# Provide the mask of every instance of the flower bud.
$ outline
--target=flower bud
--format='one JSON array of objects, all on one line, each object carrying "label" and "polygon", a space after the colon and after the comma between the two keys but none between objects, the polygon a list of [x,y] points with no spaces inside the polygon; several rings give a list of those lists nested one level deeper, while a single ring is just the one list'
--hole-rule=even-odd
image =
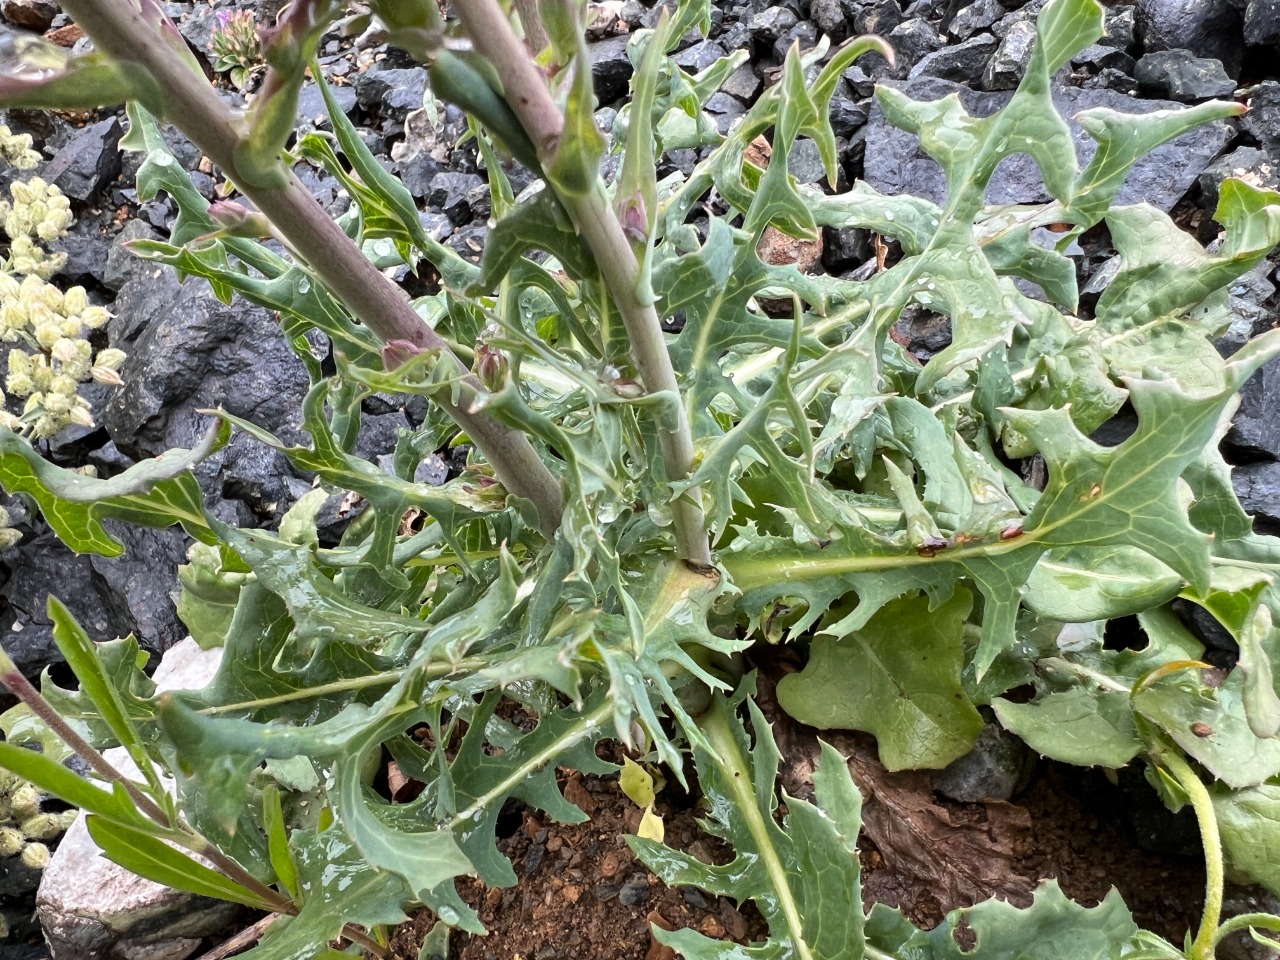
[{"label": "flower bud", "polygon": [[382,350],[382,357],[385,369],[392,370],[407,363],[414,357],[422,353],[422,349],[410,341],[399,339],[387,341]]},{"label": "flower bud", "polygon": [[649,235],[649,224],[643,195],[637,193],[635,196],[628,198],[621,203],[619,211],[619,220],[624,233],[628,239],[636,243],[645,243]]},{"label": "flower bud", "polygon": [[24,783],[10,795],[11,814],[16,821],[23,821],[32,817],[39,813],[40,795],[36,787],[29,783]]},{"label": "flower bud", "polygon": [[62,311],[65,316],[69,317],[78,316],[89,306],[86,290],[80,286],[74,286],[67,290],[62,298]]},{"label": "flower bud", "polygon": [[93,428],[95,425],[91,411],[87,404],[83,405],[77,403],[72,406],[68,414],[70,422],[79,426],[86,428]]},{"label": "flower bud", "polygon": [[77,396],[78,390],[78,381],[73,378],[69,375],[64,373],[55,373],[51,378],[48,388],[50,391],[69,398]]},{"label": "flower bud", "polygon": [[487,389],[494,392],[502,390],[505,385],[509,368],[509,361],[502,351],[483,342],[479,342],[476,347],[475,354],[475,371],[478,377]]},{"label": "flower bud", "polygon": [[232,236],[254,238],[271,237],[271,224],[266,216],[250,209],[237,202],[223,199],[213,202],[208,209],[208,215],[220,231]]},{"label": "flower bud", "polygon": [[41,348],[47,351],[52,350],[57,341],[62,338],[62,330],[61,325],[50,322],[46,322],[36,326],[34,332],[34,338]]},{"label": "flower bud", "polygon": [[31,870],[43,870],[48,866],[51,856],[49,849],[44,843],[34,842],[26,845],[23,849],[21,855],[21,862]]},{"label": "flower bud", "polygon": [[107,367],[97,366],[93,366],[90,370],[91,379],[98,384],[117,387],[122,386],[124,382],[117,371]]},{"label": "flower bud", "polygon": [[83,325],[91,330],[98,329],[107,323],[113,316],[103,306],[90,305],[80,312],[80,320]]},{"label": "flower bud", "polygon": [[8,858],[16,855],[23,849],[24,839],[20,831],[12,827],[6,826],[0,828],[0,858]]},{"label": "flower bud", "polygon": [[27,839],[42,841],[54,839],[63,832],[60,815],[56,813],[42,813],[26,820],[21,823],[20,828]]},{"label": "flower bud", "polygon": [[64,336],[58,339],[54,344],[50,351],[51,357],[61,363],[65,364],[74,362],[79,356],[79,351],[74,341]]},{"label": "flower bud", "polygon": [[95,366],[111,370],[119,370],[127,358],[127,354],[123,351],[115,348],[106,348],[98,352],[95,358]]},{"label": "flower bud", "polygon": [[5,382],[5,386],[8,392],[19,398],[28,397],[36,388],[34,382],[30,375],[24,372],[15,373],[11,370]]}]

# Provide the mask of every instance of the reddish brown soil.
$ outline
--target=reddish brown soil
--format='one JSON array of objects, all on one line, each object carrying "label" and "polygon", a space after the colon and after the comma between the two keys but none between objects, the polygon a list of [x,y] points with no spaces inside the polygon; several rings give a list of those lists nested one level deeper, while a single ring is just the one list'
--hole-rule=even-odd
[{"label": "reddish brown soil", "polygon": [[[865,905],[881,901],[900,907],[917,924],[931,928],[950,910],[994,896],[1025,906],[1039,881],[1055,877],[1069,896],[1089,906],[1096,903],[1116,885],[1140,924],[1177,943],[1198,920],[1204,877],[1198,858],[1152,854],[1139,849],[1121,810],[1125,797],[1101,773],[1042,761],[1029,787],[1012,803],[961,804],[940,799],[932,791],[928,772],[889,774],[879,765],[871,738],[827,731],[822,737],[850,758],[850,768],[865,797],[862,854]],[[688,889],[670,890],[633,858],[621,835],[635,831],[640,813],[611,781],[568,773],[563,780],[567,796],[590,813],[591,821],[578,825],[557,825],[528,812],[499,847],[511,858],[521,881],[513,889],[485,890],[473,882],[463,885],[463,896],[477,909],[490,932],[487,937],[454,935],[448,960],[670,960],[673,956],[652,939],[648,924],[696,928],[709,935],[748,942],[765,934],[755,909]],[[766,683],[761,698],[783,754],[782,786],[792,795],[808,796],[817,749],[816,732],[793,723],[772,708]],[[669,786],[659,803],[670,845],[722,863],[730,853],[696,828],[697,800]],[[425,910],[398,931],[393,941],[397,959],[413,960],[433,918]]]}]

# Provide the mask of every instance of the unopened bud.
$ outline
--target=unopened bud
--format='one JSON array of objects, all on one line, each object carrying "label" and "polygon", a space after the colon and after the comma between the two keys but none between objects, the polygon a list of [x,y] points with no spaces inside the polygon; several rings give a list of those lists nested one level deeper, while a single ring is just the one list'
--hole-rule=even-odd
[{"label": "unopened bud", "polygon": [[27,782],[17,789],[10,797],[12,815],[14,819],[20,821],[28,819],[39,813],[40,796],[37,789]]},{"label": "unopened bud", "polygon": [[23,821],[20,827],[23,833],[28,839],[41,841],[54,839],[63,832],[60,815],[56,813],[44,813]]},{"label": "unopened bud", "polygon": [[95,358],[95,366],[106,368],[112,370],[119,370],[127,358],[127,354],[122,350],[114,348],[106,348],[98,352]]},{"label": "unopened bud", "polygon": [[622,201],[619,210],[619,220],[624,233],[629,240],[638,243],[646,243],[649,235],[649,226],[645,203],[642,195],[638,193]]},{"label": "unopened bud", "polygon": [[208,215],[222,233],[232,236],[257,239],[271,236],[271,225],[267,217],[259,212],[253,211],[234,200],[216,200],[208,207]]},{"label": "unopened bud", "polygon": [[505,385],[509,368],[509,362],[505,354],[500,350],[482,342],[477,345],[475,353],[475,371],[478,377],[488,390],[496,392],[501,390]]},{"label": "unopened bud", "polygon": [[420,347],[409,341],[401,339],[387,341],[382,350],[382,357],[385,369],[393,370],[407,363],[414,357],[420,355],[423,351]]},{"label": "unopened bud", "polygon": [[34,842],[26,845],[22,850],[21,861],[28,868],[34,870],[43,870],[48,866],[51,856],[49,849],[44,843]]},{"label": "unopened bud", "polygon": [[90,371],[91,378],[95,382],[102,385],[120,387],[124,382],[118,372],[108,367],[98,366],[93,366]]},{"label": "unopened bud", "polygon": [[55,342],[51,350],[50,354],[52,358],[63,364],[70,363],[76,360],[79,356],[79,351],[74,341],[65,337],[61,337]]},{"label": "unopened bud", "polygon": [[74,424],[87,428],[93,428],[95,425],[91,411],[88,407],[76,404],[71,407],[67,415],[70,421]]}]

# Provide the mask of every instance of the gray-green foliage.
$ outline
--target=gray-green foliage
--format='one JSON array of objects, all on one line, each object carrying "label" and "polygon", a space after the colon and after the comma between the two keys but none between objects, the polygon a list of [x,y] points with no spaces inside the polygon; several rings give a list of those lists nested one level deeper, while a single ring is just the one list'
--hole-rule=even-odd
[{"label": "gray-green foliage", "polygon": [[[643,391],[623,326],[592,254],[551,189],[514,198],[495,149],[476,125],[498,220],[477,268],[426,236],[409,192],[383,169],[330,99],[333,133],[303,134],[293,152],[339,177],[354,201],[340,225],[380,267],[435,268],[443,288],[414,306],[461,353],[475,356],[486,412],[528,434],[564,486],[565,519],[553,541],[480,459],[441,488],[412,480],[422,457],[461,437],[439,410],[398,442],[390,474],[353,454],[363,400],[373,391],[452,398],[460,370],[445,356],[385,348],[302,263],[219,225],[139,105],[126,144],[141,153],[139,196],[167,192],[181,210],[169,242],[135,242],[134,252],[273,310],[313,383],[302,414],[309,441],[296,447],[230,416],[203,446],[95,484],[43,463],[20,437],[0,431],[0,484],[30,496],[72,549],[109,555],[119,549],[102,520],[182,526],[200,542],[183,574],[182,612],[200,643],[225,646],[223,666],[205,691],[155,696],[128,641],[94,649],[65,621],[59,635],[82,677],[79,694],[45,683],[46,697],[99,743],[122,742],[174,775],[186,828],[149,826],[121,791],[76,785],[34,755],[3,754],[93,813],[96,837],[141,872],[275,910],[269,887],[293,906],[249,957],[305,958],[349,924],[393,924],[416,902],[468,931],[480,926],[453,886],[459,875],[502,886],[516,878],[495,847],[494,821],[509,797],[568,821],[580,816],[555,789],[556,766],[607,773],[594,745],[612,736],[682,771],[682,749],[691,748],[713,811],[708,827],[735,846],[737,860],[714,868],[640,839],[634,846],[664,879],[759,903],[771,939],[749,948],[712,943],[686,930],[660,935],[688,957],[953,957],[961,919],[977,932],[979,957],[1175,956],[1179,951],[1137,930],[1118,897],[1084,910],[1048,884],[1028,910],[983,903],[926,934],[881,906],[864,919],[857,886],[858,794],[835,751],[825,747],[812,805],[787,797],[787,831],[776,821],[776,746],[751,702],[752,749],[727,692],[741,652],[759,640],[809,643],[810,667],[780,685],[782,706],[806,722],[874,731],[888,767],[943,767],[974,743],[983,705],[1044,755],[1111,768],[1177,748],[1214,779],[1212,802],[1231,868],[1280,892],[1276,799],[1279,770],[1277,541],[1253,534],[1216,450],[1243,382],[1280,349],[1275,332],[1222,359],[1212,343],[1230,321],[1226,288],[1280,242],[1280,195],[1228,180],[1216,214],[1226,238],[1208,254],[1152,206],[1110,207],[1133,162],[1194,125],[1240,112],[1234,103],[1137,116],[1092,108],[1077,119],[1100,147],[1084,168],[1050,96],[1051,76],[1102,31],[1095,0],[1055,0],[1044,8],[1027,77],[1005,110],[981,120],[952,98],[925,104],[883,87],[878,102],[892,123],[914,132],[947,174],[947,203],[881,195],[863,183],[834,196],[795,184],[785,162],[797,137],[814,139],[834,180],[836,152],[826,110],[842,71],[873,42],[789,54],[780,79],[724,138],[701,108],[740,57],[688,77],[665,54],[708,10],[689,0],[668,24],[635,35],[638,97],[614,125],[615,148],[640,156],[679,146],[711,147],[692,175],[655,182],[650,163],[622,168],[643,271],[637,295],[681,327],[666,340],[683,400]],[[187,466],[224,443],[229,422],[370,508],[336,547],[319,547],[313,518],[324,493],[302,499],[276,532],[237,530],[206,514]],[[900,241],[903,258],[863,282],[814,277],[762,262],[757,247],[770,225],[803,237],[826,225],[861,227]],[[1242,643],[1241,667],[1212,689],[1196,670],[1201,647],[1165,606],[1176,594],[1211,611]],[[1111,232],[1121,268],[1091,315],[1080,311],[1071,241],[1101,223]],[[1000,160],[1018,152],[1035,157],[1053,201],[1019,208],[986,207],[985,190]],[[718,565],[687,565],[673,550],[672,503],[699,487]],[[947,314],[953,342],[922,367],[888,335],[908,306]],[[556,189],[576,192],[595,144],[581,86],[567,91],[580,157],[559,152],[546,172]],[[393,805],[369,787],[366,763],[386,749],[426,789],[413,803]],[[696,449],[693,475],[671,483],[659,454],[658,431],[686,414]],[[222,885],[156,837],[198,850],[206,839],[244,869]],[[1139,652],[1102,649],[1105,621],[1138,613],[1151,641]],[[1088,439],[1127,402],[1137,411],[1137,431],[1113,448]],[[1038,454],[1048,467],[1043,490],[1026,483],[1009,463]],[[339,374],[325,378],[309,332],[331,338]],[[773,156],[765,170],[745,159],[749,143],[772,130]],[[435,64],[441,97],[459,76]],[[1002,697],[1034,682],[1031,703]],[[1186,796],[1159,770],[1170,803]]]}]

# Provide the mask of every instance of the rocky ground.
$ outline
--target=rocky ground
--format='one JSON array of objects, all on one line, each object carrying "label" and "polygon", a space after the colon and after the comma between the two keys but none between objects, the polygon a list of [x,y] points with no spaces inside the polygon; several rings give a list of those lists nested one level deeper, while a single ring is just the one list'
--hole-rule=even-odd
[{"label": "rocky ground", "polygon": [[[202,283],[181,284],[167,271],[131,258],[122,245],[129,239],[164,236],[177,211],[166,197],[140,204],[132,180],[140,158],[119,152],[123,112],[72,116],[13,111],[6,120],[16,132],[30,132],[45,160],[33,173],[59,185],[78,215],[69,235],[56,244],[70,259],[56,282],[82,285],[114,314],[104,340],[128,352],[123,389],[88,385],[97,427],[72,427],[44,447],[49,460],[67,466],[92,465],[104,477],[173,446],[189,447],[205,427],[197,409],[221,405],[290,441],[300,439],[299,405],[308,383],[267,311],[242,304],[222,305]],[[706,39],[690,38],[676,59],[692,72],[739,48],[752,54],[707,107],[726,130],[776,78],[786,49],[872,31],[888,38],[897,52],[896,66],[873,56],[847,71],[831,105],[840,150],[842,190],[861,177],[881,190],[941,198],[943,178],[912,137],[889,127],[871,98],[875,83],[894,83],[923,100],[957,90],[972,113],[990,113],[1006,103],[1029,58],[1039,0],[802,0],[723,0]],[[1212,98],[1236,98],[1252,107],[1243,120],[1205,125],[1153,154],[1134,172],[1119,199],[1156,203],[1207,243],[1217,234],[1211,216],[1220,182],[1229,175],[1280,188],[1280,0],[1145,0],[1108,6],[1105,37],[1075,57],[1057,79],[1056,98],[1067,116],[1092,105],[1139,113]],[[17,502],[0,495],[23,539],[0,555],[0,632],[7,652],[29,676],[59,666],[44,605],[50,591],[61,596],[97,640],[134,632],[147,650],[162,652],[186,635],[171,598],[187,545],[180,531],[121,530],[129,551],[119,559],[75,556]],[[322,41],[320,66],[365,140],[419,199],[426,228],[466,257],[477,257],[487,235],[488,193],[472,146],[452,149],[466,122],[451,106],[434,126],[420,109],[427,83],[425,70],[386,48],[360,49],[335,34]],[[646,956],[648,911],[692,911],[696,921],[746,934],[752,920],[722,910],[632,884],[632,863],[604,877],[593,853],[582,880],[533,885],[489,912],[500,933],[459,956]],[[271,526],[311,484],[280,455],[241,435],[198,471],[212,511],[241,526]],[[1280,365],[1273,364],[1248,384],[1237,423],[1223,443],[1240,496],[1262,530],[1280,532]],[[608,130],[632,73],[625,49],[630,30],[655,23],[658,10],[637,0],[600,4],[591,46],[601,125]],[[501,916],[525,917],[510,930],[552,930],[616,898],[597,934],[615,937],[615,910],[632,909],[638,932],[623,952],[609,953],[578,924],[579,950],[546,935],[545,943],[503,941]],[[1243,279],[1233,290],[1237,319],[1222,349],[1276,323],[1275,260]],[[376,397],[366,401],[359,451],[373,460],[391,453],[398,430],[421,422],[421,403]],[[282,4],[277,0],[165,4],[194,50],[206,58],[219,12],[245,8],[267,23]],[[871,237],[862,230],[828,230],[809,256],[813,269],[848,275],[875,264]],[[0,15],[13,29],[43,33],[69,47],[86,43],[52,0],[0,0]],[[606,841],[527,821],[515,824],[508,844],[525,863],[540,844],[550,864]],[[0,904],[19,941],[31,934],[28,906],[35,875],[0,861]],[[1035,165],[1010,157],[990,189],[994,203],[1046,200]],[[1065,800],[1085,832],[1110,803],[1124,803],[1139,822],[1146,813],[1110,785],[1092,783]],[[1012,832],[1024,838],[1050,819],[1044,784],[1061,775],[1041,771],[1023,796]],[[926,317],[904,319],[896,334],[923,358],[947,345],[949,330]],[[210,200],[224,187],[216,170],[174,131],[172,149]],[[1087,297],[1103,290],[1112,253],[1101,240],[1086,245],[1081,286]],[[1011,838],[1031,873],[1066,875],[1064,847],[1039,853]],[[1195,863],[1166,848],[1156,866],[1181,889],[1196,890]],[[303,177],[322,204],[337,213],[348,203],[336,180],[308,167]],[[789,158],[793,175],[806,183],[824,180],[816,146],[802,141]],[[303,91],[299,129],[326,127],[319,91],[311,84]],[[1194,903],[1177,899],[1147,912],[1146,922],[1177,924]],[[919,800],[954,826],[979,815],[952,801]],[[1137,851],[1140,838],[1131,829],[1111,844],[1123,882],[1125,850]],[[323,534],[336,539],[346,521],[335,498]],[[41,948],[0,944],[0,957],[41,957]],[[688,173],[700,158],[686,149],[663,161]],[[1006,817],[1006,796],[980,807],[982,817]],[[604,785],[593,785],[601,811],[620,809]],[[1169,886],[1135,868],[1132,887]],[[947,903],[912,907],[923,921]],[[440,459],[435,479],[444,481],[456,465]],[[899,876],[897,895],[910,902],[911,884]],[[0,192],[19,174],[0,169]],[[1096,896],[1081,874],[1079,896]],[[1082,158],[1090,143],[1076,130]]]}]

